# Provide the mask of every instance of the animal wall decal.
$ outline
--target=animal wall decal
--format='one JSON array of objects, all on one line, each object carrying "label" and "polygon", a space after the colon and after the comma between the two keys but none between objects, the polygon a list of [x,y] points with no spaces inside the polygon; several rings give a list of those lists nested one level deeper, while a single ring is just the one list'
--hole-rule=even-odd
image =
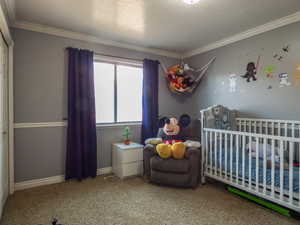
[{"label": "animal wall decal", "polygon": [[274,72],[276,69],[276,67],[274,66],[266,66],[264,69],[264,70],[266,74],[267,78],[273,78],[274,76]]},{"label": "animal wall decal", "polygon": [[233,93],[236,92],[237,80],[237,76],[236,74],[233,74],[229,75],[229,92]]},{"label": "animal wall decal", "polygon": [[273,58],[279,60],[277,61],[282,61],[284,58],[285,57],[284,54],[288,54],[290,50],[290,45],[288,44],[284,46],[283,46],[280,52],[278,53],[274,53]]},{"label": "animal wall decal", "polygon": [[257,72],[257,70],[259,67],[261,56],[258,56],[258,57],[257,61],[256,66],[254,62],[249,62],[247,65],[246,71],[245,75],[240,76],[247,79],[247,82],[250,82],[252,78],[252,81],[256,81],[257,80],[256,76]]},{"label": "animal wall decal", "polygon": [[286,87],[291,85],[291,82],[289,81],[289,77],[288,73],[280,73],[279,75],[280,83],[280,87]]},{"label": "animal wall decal", "polygon": [[287,45],[283,47],[282,50],[287,53],[289,52],[289,49],[290,45]]},{"label": "animal wall decal", "polygon": [[246,74],[241,77],[248,79],[247,80],[247,82],[250,82],[252,78],[253,81],[256,81],[257,80],[256,75],[257,74],[256,67],[254,62],[251,62],[247,64]]}]

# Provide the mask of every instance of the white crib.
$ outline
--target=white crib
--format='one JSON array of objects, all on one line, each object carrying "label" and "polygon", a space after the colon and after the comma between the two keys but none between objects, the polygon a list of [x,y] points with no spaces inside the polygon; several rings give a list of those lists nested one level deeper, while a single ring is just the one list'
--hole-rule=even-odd
[{"label": "white crib", "polygon": [[[204,121],[204,114],[202,110],[201,115],[202,133],[202,181],[204,184],[206,176],[212,178],[248,192],[291,209],[299,213],[300,211],[300,167],[293,164],[299,163],[300,159],[299,149],[300,145],[300,121],[271,120],[263,119],[237,118],[237,131],[211,129],[203,127]],[[251,151],[252,145],[255,149]]]}]

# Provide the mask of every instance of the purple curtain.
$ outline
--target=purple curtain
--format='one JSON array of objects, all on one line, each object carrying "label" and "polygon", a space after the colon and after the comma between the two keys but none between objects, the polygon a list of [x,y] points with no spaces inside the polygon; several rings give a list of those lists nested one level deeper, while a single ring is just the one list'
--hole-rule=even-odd
[{"label": "purple curtain", "polygon": [[144,59],[143,66],[143,90],[142,103],[143,107],[142,124],[142,141],[141,139],[142,145],[147,138],[156,137],[158,129],[158,87],[159,61],[155,61],[147,59]]},{"label": "purple curtain", "polygon": [[69,61],[68,64],[68,117],[67,140],[66,169],[66,179],[76,179],[81,180],[88,177],[95,177],[97,169],[97,149],[96,132],[95,109],[94,80],[93,52],[86,50],[67,48]]}]

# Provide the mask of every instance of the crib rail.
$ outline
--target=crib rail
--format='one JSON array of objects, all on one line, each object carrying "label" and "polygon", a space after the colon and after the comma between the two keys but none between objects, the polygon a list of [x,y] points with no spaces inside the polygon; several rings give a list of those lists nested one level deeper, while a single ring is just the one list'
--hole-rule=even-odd
[{"label": "crib rail", "polygon": [[[292,209],[300,213],[300,193],[299,189],[300,185],[300,167],[295,167],[294,162],[299,160],[299,152],[300,140],[294,133],[290,137],[288,132],[283,136],[277,135],[274,130],[273,135],[269,135],[269,123],[265,120],[256,120],[256,126],[253,125],[253,120],[248,120],[243,118],[238,120],[239,131],[232,131],[203,128],[203,155],[205,163],[204,172],[205,176],[211,177],[259,196]],[[274,123],[271,121],[271,128],[277,128],[278,134],[281,134],[280,130],[282,122]],[[283,128],[287,127],[298,128],[298,124],[285,122]],[[253,128],[256,132],[248,130],[247,125]]]},{"label": "crib rail", "polygon": [[295,137],[299,138],[300,136],[300,121],[277,120],[264,119],[242,118],[237,118],[237,130],[243,132],[247,132],[259,134],[273,135],[277,136],[290,137]]}]

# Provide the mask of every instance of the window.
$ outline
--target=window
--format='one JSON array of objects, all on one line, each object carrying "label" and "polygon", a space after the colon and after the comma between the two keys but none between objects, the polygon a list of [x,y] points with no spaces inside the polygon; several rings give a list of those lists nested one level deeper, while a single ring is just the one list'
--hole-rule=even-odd
[{"label": "window", "polygon": [[140,122],[142,119],[142,86],[143,72],[142,65],[137,63],[133,64],[109,61],[100,60],[96,58],[94,65],[94,81],[95,89],[96,121],[98,123],[111,123],[134,122]]}]

